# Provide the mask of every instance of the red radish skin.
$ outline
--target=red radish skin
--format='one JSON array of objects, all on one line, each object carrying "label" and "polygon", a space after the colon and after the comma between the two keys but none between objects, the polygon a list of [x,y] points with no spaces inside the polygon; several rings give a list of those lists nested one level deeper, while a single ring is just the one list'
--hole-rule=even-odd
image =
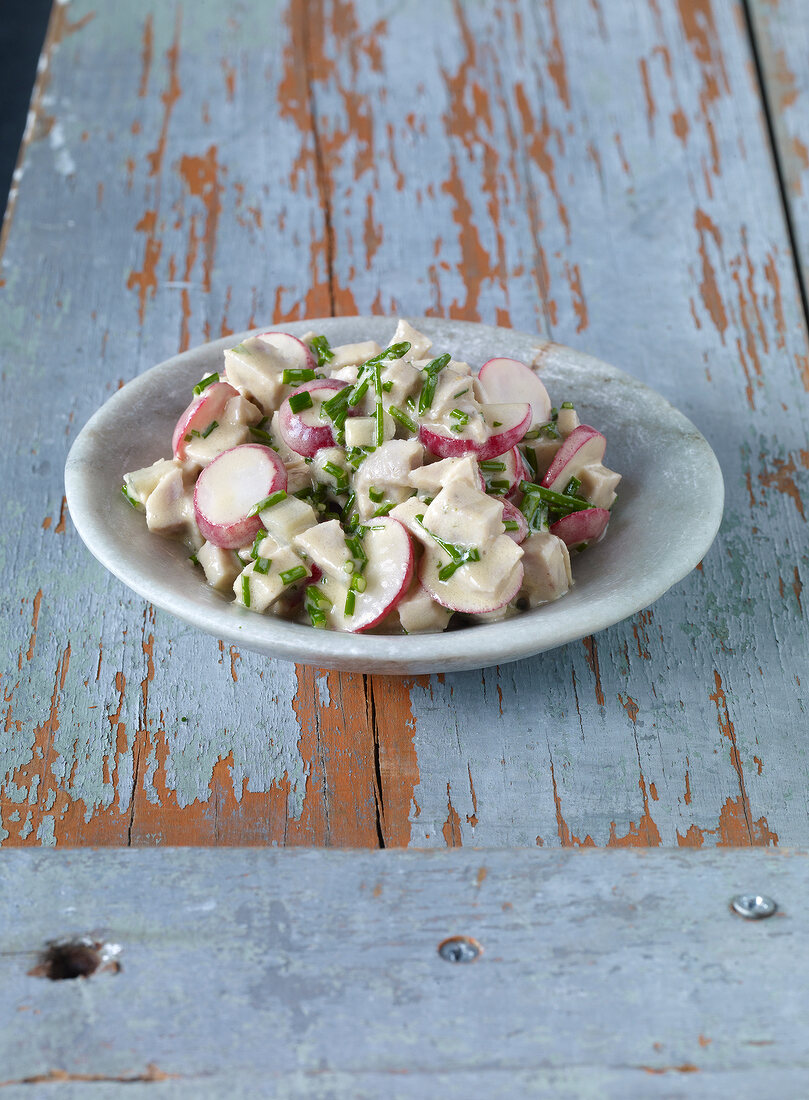
[{"label": "red radish skin", "polygon": [[286,489],[287,477],[286,469],[280,457],[271,448],[256,444],[245,444],[221,453],[202,471],[197,480],[194,493],[194,508],[196,521],[202,536],[216,546],[227,549],[234,549],[247,545],[255,538],[260,526],[260,516],[247,516],[248,512],[261,500],[282,489]]},{"label": "red radish skin", "polygon": [[522,362],[508,358],[495,358],[486,362],[480,369],[478,377],[486,396],[486,400],[491,403],[507,403],[528,401],[532,408],[532,422],[530,426],[547,422],[550,418],[551,410],[551,400],[544,385],[534,371]]},{"label": "red radish skin", "polygon": [[[319,423],[307,424],[302,415],[291,411],[288,396],[282,403],[279,410],[278,428],[283,440],[291,450],[304,457],[313,457],[321,448],[335,446],[332,422],[326,419]],[[320,379],[308,382],[296,388],[290,396],[305,392],[312,394],[313,402],[329,400],[336,391],[346,388],[347,382],[335,379]],[[357,415],[356,410],[348,409],[348,415]]]},{"label": "red radish skin", "polygon": [[175,427],[172,440],[172,450],[175,458],[182,460],[186,457],[186,437],[193,430],[202,432],[215,420],[220,419],[229,400],[240,395],[238,391],[227,382],[217,382],[210,385],[188,405],[180,417]]},{"label": "red radish skin", "polygon": [[257,338],[276,349],[283,358],[288,361],[290,369],[317,369],[317,361],[308,346],[296,337],[290,334],[281,332],[269,332],[258,334]]},{"label": "red radish skin", "polygon": [[406,594],[412,581],[414,571],[415,559],[412,541],[405,527],[396,520],[388,518],[390,522],[399,524],[407,540],[407,556],[405,569],[401,576],[401,580],[398,590],[372,620],[365,623],[354,632],[360,633],[377,626],[389,613],[393,611]]},{"label": "red radish skin", "polygon": [[519,545],[528,537],[528,525],[523,513],[508,500],[503,500],[503,519],[504,523],[510,520],[515,522],[519,525],[517,530],[506,530],[504,533],[515,542]]},{"label": "red radish skin", "polygon": [[545,487],[557,492],[562,492],[572,477],[576,477],[585,466],[600,463],[604,456],[606,448],[606,439],[600,432],[586,425],[579,425],[562,443],[541,483]]},{"label": "red radish skin", "polygon": [[496,458],[517,445],[529,429],[532,416],[531,406],[526,403],[520,403],[523,411],[519,419],[505,430],[501,431],[494,429],[487,439],[481,442],[476,440],[455,435],[435,425],[421,424],[419,430],[419,440],[429,452],[441,458],[460,457],[470,452],[480,461]]},{"label": "red radish skin", "polygon": [[606,531],[610,516],[609,511],[605,509],[593,508],[576,512],[562,518],[550,526],[550,533],[563,540],[568,547],[574,547],[600,540]]}]

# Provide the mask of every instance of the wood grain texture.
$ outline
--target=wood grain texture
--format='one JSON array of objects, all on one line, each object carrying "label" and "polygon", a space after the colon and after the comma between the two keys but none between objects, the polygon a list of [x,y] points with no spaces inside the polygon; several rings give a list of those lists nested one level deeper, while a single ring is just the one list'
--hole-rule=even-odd
[{"label": "wood grain texture", "polygon": [[[0,1014],[0,1095],[31,1096],[31,1085],[62,1079],[58,1095],[89,1095],[89,1081],[105,1096],[127,1081],[126,1096],[162,1081],[169,1095],[309,1097],[453,1097],[654,1098],[806,1095],[809,1079],[807,961],[809,867],[805,851],[542,852],[533,850],[491,852],[158,851],[6,852],[0,864],[0,914],[5,932],[0,967],[4,996]],[[83,934],[120,946],[118,973],[98,973],[86,980],[52,982],[28,975],[46,942]],[[767,892],[781,906],[776,917],[749,923],[731,913],[728,900],[743,886]],[[439,942],[451,935],[474,936],[483,954],[469,966],[447,963],[436,953]]]},{"label": "wood grain texture", "polygon": [[749,4],[750,17],[771,124],[776,144],[776,154],[791,217],[791,224],[797,247],[797,258],[802,270],[804,288],[809,285],[809,76],[806,65],[806,58],[809,51],[809,10],[798,0],[752,0]]},{"label": "wood grain texture", "polygon": [[[741,8],[707,1],[452,4],[447,0],[281,3],[118,4],[113,9],[76,0],[55,10],[1,258],[2,430],[20,440],[3,483],[3,709],[0,835],[4,844],[618,845],[773,845],[807,843],[808,762],[803,742],[806,659],[808,339]],[[405,681],[298,670],[225,647],[142,604],[88,559],[65,514],[60,471],[74,432],[118,384],[183,347],[266,321],[357,311],[443,314],[536,330],[611,360],[663,392],[702,428],[720,456],[728,491],[724,529],[704,565],[646,612],[595,637],[502,669]]]}]

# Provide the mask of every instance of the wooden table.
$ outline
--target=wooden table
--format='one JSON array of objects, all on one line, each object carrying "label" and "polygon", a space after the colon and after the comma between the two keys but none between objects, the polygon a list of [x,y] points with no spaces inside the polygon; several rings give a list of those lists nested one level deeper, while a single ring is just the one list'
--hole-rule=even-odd
[{"label": "wooden table", "polygon": [[[79,0],[54,8],[3,238],[0,302],[4,431],[17,441],[4,478],[2,843],[12,845],[634,846],[795,845],[808,843],[806,719],[809,442],[806,427],[809,356],[803,275],[809,226],[809,123],[805,64],[809,16],[798,0],[742,5],[723,0],[454,4],[441,0],[388,4],[215,2],[96,5]],[[542,332],[620,365],[662,392],[698,424],[718,453],[728,486],[725,524],[702,566],[650,609],[592,638],[501,669],[411,680],[330,673],[265,660],[198,634],[129,593],[93,561],[71,528],[60,478],[66,452],[79,427],[118,385],[181,348],[260,323],[353,312],[440,314]]]},{"label": "wooden table", "polygon": [[[192,915],[175,921],[167,881],[187,884],[191,906],[264,898],[272,917],[226,927],[259,957],[264,935],[283,929],[282,896],[304,910],[316,903],[361,958],[378,883],[385,900],[383,951],[340,982],[357,989],[398,943],[414,961],[451,931],[472,932],[488,875],[484,940],[489,960],[542,949],[545,924],[530,908],[549,877],[565,884],[569,920],[555,925],[543,965],[475,980],[476,1025],[454,1049],[418,1061],[408,1044],[445,1026],[458,991],[413,961],[430,993],[384,1054],[385,1034],[366,1031],[362,1079],[324,1033],[291,1065],[276,1095],[469,1095],[471,1072],[491,1068],[491,1095],[570,1095],[678,1096],[702,1067],[701,1095],[807,1095],[805,1035],[782,1029],[780,1049],[762,1022],[800,1019],[795,998],[767,995],[747,1031],[723,1006],[757,994],[686,947],[745,935],[744,958],[769,943],[756,974],[784,984],[803,955],[777,936],[789,924],[723,925],[730,891],[769,885],[795,919],[806,892],[805,862],[774,853],[680,853],[677,848],[808,846],[806,725],[809,466],[806,263],[809,255],[809,9],[798,0],[500,0],[491,3],[214,0],[55,4],[0,248],[0,337],[3,438],[13,440],[2,481],[3,698],[0,838],[5,847],[233,845],[380,848],[528,848],[529,852],[400,853],[6,853],[0,861],[8,934],[3,966],[16,996],[1,1080],[24,1095],[52,1069],[152,1089],[158,1073],[184,1076],[189,1095],[221,1095],[193,1078],[208,1048],[200,1030],[195,1061],[143,1038],[165,1034],[164,1020],[114,1046],[114,1027],[89,1057],[81,1028],[119,1019],[99,978],[82,1001],[20,976],[18,958],[55,934],[109,927],[122,937],[145,998],[173,965],[162,934],[190,947],[177,973],[199,974],[215,932]],[[539,332],[620,365],[660,391],[697,423],[718,453],[728,486],[724,527],[702,566],[649,609],[597,636],[500,669],[406,680],[325,672],[268,661],[198,634],[129,593],[93,561],[73,531],[61,488],[65,453],[83,422],[119,385],[182,348],[259,324],[353,312],[444,315]],[[704,1033],[654,999],[658,972],[602,959],[604,981],[620,971],[650,1000],[645,1048],[631,1028],[610,1063],[609,1020],[642,1020],[631,1000],[594,991],[602,1022],[570,1009],[563,1031],[582,1036],[565,1076],[554,1048],[561,1024],[536,1025],[525,1048],[519,1030],[556,957],[581,958],[580,917],[616,950],[638,944],[633,905],[655,896],[647,941],[711,1002]],[[267,1009],[260,1022],[300,1037],[301,999],[326,1013],[316,934],[306,945],[289,938],[274,974],[293,974],[280,1018]],[[690,886],[705,908],[704,924],[653,916]],[[34,1004],[52,1024],[46,1058],[27,1057],[40,1041],[18,1013]],[[505,990],[522,972],[511,1029],[491,1026]],[[230,987],[240,1007],[256,1002],[254,971],[236,967]],[[537,848],[667,847],[662,853],[541,853]],[[260,1031],[252,1032],[254,1081],[232,1095],[255,1095],[264,1065]],[[412,992],[392,976],[376,1005]],[[398,881],[432,902],[409,911]],[[172,1003],[195,1007],[190,978]],[[604,900],[600,917],[581,900],[590,890]],[[416,1063],[433,1078],[396,1078]],[[363,922],[346,917],[361,889]],[[485,1042],[499,1035],[496,1067]],[[617,891],[631,908],[610,909]]]}]

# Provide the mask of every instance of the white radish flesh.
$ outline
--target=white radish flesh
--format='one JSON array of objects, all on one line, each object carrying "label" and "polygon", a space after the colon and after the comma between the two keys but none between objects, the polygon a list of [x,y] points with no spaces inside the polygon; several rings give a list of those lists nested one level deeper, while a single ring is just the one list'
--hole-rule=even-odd
[{"label": "white radish flesh", "polygon": [[175,427],[172,440],[173,457],[184,460],[186,447],[192,432],[202,433],[209,428],[212,423],[224,419],[225,408],[231,399],[239,396],[238,391],[226,382],[217,382],[211,384],[189,404],[180,417]]},{"label": "white radish flesh", "polygon": [[532,421],[529,427],[547,422],[550,418],[551,410],[551,400],[544,385],[535,372],[522,362],[508,358],[495,358],[486,362],[479,371],[478,378],[488,402],[505,403],[529,401],[532,408]]},{"label": "white radish flesh", "polygon": [[258,340],[274,348],[284,358],[286,369],[317,369],[317,362],[309,347],[296,337],[282,332],[267,332],[257,336]]},{"label": "white radish flesh", "polygon": [[597,541],[605,534],[610,516],[608,509],[592,508],[576,512],[562,518],[550,526],[550,533],[563,540],[568,547],[575,547]]},{"label": "white radish flesh", "polygon": [[606,445],[606,437],[591,427],[581,424],[565,440],[557,452],[541,483],[545,487],[557,492],[563,492],[572,477],[576,477],[585,466],[600,463],[604,456]]},{"label": "white radish flesh", "polygon": [[532,411],[528,403],[485,404],[481,409],[489,429],[488,437],[481,441],[465,436],[461,433],[455,434],[437,424],[420,424],[419,439],[429,452],[441,458],[458,457],[471,452],[481,461],[498,457],[518,444],[530,427]]},{"label": "white radish flesh", "polygon": [[286,488],[286,471],[282,461],[272,449],[256,444],[246,444],[222,453],[204,469],[197,480],[194,495],[194,508],[197,524],[203,536],[216,546],[231,549],[243,546],[253,540],[260,526],[259,515],[247,516],[255,505],[273,493]]}]

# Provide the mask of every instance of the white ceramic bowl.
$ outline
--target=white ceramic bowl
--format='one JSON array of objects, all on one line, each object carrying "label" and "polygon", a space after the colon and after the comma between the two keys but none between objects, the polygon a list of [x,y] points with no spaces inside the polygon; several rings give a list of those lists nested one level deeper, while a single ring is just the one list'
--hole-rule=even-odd
[{"label": "white ceramic bowl", "polygon": [[[724,493],[722,474],[713,451],[695,426],[662,397],[626,373],[577,351],[511,330],[430,318],[415,318],[412,323],[431,337],[435,346],[478,368],[490,357],[505,356],[536,364],[555,404],[572,399],[583,421],[601,430],[607,437],[606,464],[624,475],[605,540],[573,559],[575,587],[562,599],[503,622],[424,635],[382,636],[331,632],[252,613],[214,592],[189,564],[184,546],[148,533],[142,514],[129,507],[120,491],[122,475],[170,454],[172,430],[198,378],[221,367],[223,348],[234,345],[250,334],[235,335],[191,350],[150,369],[115,393],[84,427],[69,453],[65,474],[68,508],[79,534],[96,558],[136,593],[187,622],[230,643],[274,657],[329,668],[367,672],[409,674],[477,668],[516,660],[600,631],[648,606],[697,565],[712,543],[721,521]],[[377,316],[318,319],[284,325],[283,330],[299,335],[312,330],[324,333],[333,345],[371,338],[387,346],[396,320]]]}]

